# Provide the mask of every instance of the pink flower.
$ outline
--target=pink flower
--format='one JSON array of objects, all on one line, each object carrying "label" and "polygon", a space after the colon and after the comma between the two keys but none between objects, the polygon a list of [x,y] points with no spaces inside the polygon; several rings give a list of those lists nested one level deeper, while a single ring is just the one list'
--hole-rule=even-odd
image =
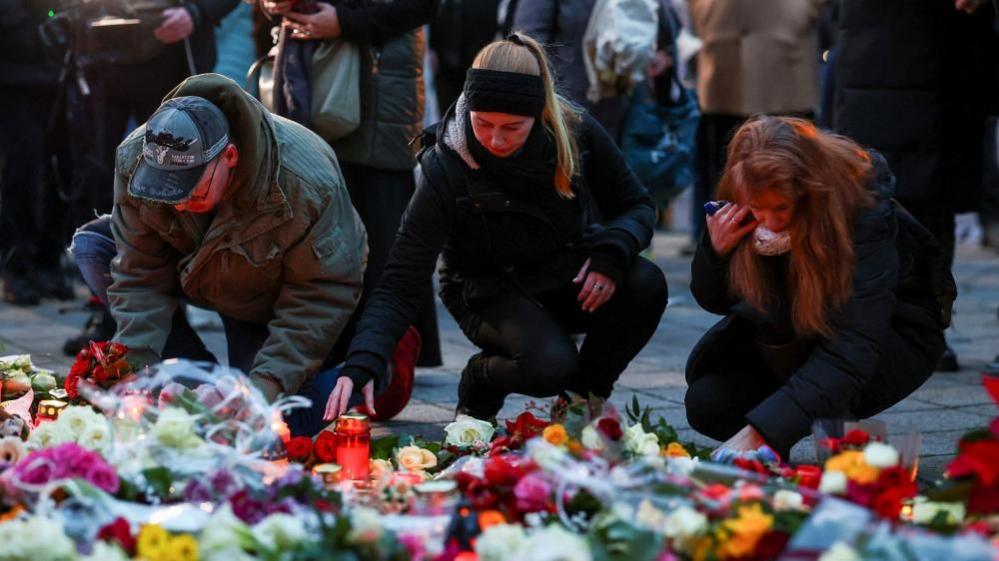
[{"label": "pink flower", "polygon": [[739,500],[746,502],[750,501],[761,500],[764,498],[764,494],[763,490],[759,485],[751,484],[745,484],[739,488]]},{"label": "pink flower", "polygon": [[31,455],[23,461],[19,463],[16,469],[16,475],[19,480],[24,483],[34,485],[43,485],[48,483],[55,478],[56,467],[51,460],[39,454],[36,453]]},{"label": "pink flower", "polygon": [[78,477],[84,475],[89,467],[93,465],[96,458],[92,453],[75,443],[65,443],[44,451],[55,465],[57,478]]},{"label": "pink flower", "polygon": [[418,560],[426,558],[427,554],[423,541],[419,536],[411,534],[403,534],[399,536],[399,540],[406,549],[411,559]]},{"label": "pink flower", "polygon": [[93,464],[86,473],[85,478],[88,483],[105,491],[113,494],[118,492],[120,485],[120,481],[116,472],[112,467],[105,463],[101,462]]},{"label": "pink flower", "polygon": [[534,512],[546,510],[548,505],[548,500],[551,493],[551,485],[540,475],[536,473],[531,473],[520,479],[515,486],[513,491],[516,498],[517,509],[522,512]]}]

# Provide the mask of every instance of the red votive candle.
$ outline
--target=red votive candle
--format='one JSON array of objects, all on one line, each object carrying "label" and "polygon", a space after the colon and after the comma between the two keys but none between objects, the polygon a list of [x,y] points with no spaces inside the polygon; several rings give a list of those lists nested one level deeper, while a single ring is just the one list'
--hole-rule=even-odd
[{"label": "red votive candle", "polygon": [[336,428],[337,445],[336,454],[336,463],[341,466],[343,478],[353,480],[369,480],[370,438],[370,425],[367,415],[350,413],[342,415],[338,418]]}]

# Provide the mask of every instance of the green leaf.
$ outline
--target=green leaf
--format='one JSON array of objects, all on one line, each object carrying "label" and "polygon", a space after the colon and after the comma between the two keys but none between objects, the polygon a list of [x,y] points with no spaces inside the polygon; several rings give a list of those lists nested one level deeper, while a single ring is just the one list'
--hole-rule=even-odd
[{"label": "green leaf", "polygon": [[168,500],[172,497],[171,488],[173,485],[173,479],[169,470],[161,466],[152,468],[148,468],[142,471],[144,478],[149,486],[155,492],[157,496],[164,500]]},{"label": "green leaf", "polygon": [[371,458],[376,459],[388,460],[391,459],[393,451],[399,446],[399,436],[395,435],[391,435],[375,439],[371,443]]}]

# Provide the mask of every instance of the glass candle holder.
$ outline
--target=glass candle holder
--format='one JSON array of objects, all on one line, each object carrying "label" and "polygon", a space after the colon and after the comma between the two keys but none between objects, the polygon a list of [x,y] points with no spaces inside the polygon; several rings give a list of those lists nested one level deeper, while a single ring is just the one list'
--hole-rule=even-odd
[{"label": "glass candle holder", "polygon": [[426,516],[451,515],[458,501],[457,483],[452,480],[438,480],[430,481],[416,485],[414,489],[415,495],[410,514]]},{"label": "glass candle holder", "polygon": [[322,464],[318,464],[312,468],[313,474],[319,476],[327,488],[330,489],[335,488],[341,480],[342,467],[332,463],[324,463]]},{"label": "glass candle holder", "polygon": [[370,439],[370,425],[368,417],[362,414],[351,413],[342,415],[338,418],[336,428],[337,445],[336,454],[336,462],[341,468],[344,479],[365,481],[369,479]]}]

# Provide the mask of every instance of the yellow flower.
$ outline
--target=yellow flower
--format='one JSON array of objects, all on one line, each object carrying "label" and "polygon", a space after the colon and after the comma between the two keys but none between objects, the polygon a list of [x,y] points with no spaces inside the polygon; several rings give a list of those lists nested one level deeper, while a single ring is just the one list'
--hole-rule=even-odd
[{"label": "yellow flower", "polygon": [[158,561],[165,558],[170,539],[168,532],[158,525],[154,524],[149,524],[142,527],[137,537],[137,541],[136,545],[138,556],[149,561]]},{"label": "yellow flower", "polygon": [[736,558],[750,555],[755,549],[759,541],[773,526],[773,516],[763,512],[758,503],[738,508],[738,516],[733,519],[725,520],[722,524],[723,529],[727,531],[719,534],[729,534],[724,536],[719,536],[721,544],[719,548],[719,555],[723,558]]},{"label": "yellow flower", "polygon": [[867,465],[854,467],[846,474],[849,479],[859,484],[868,484],[876,482],[878,479],[880,472],[877,468]]},{"label": "yellow flower", "polygon": [[705,536],[697,539],[692,546],[692,553],[691,555],[694,561],[705,561],[711,550],[712,540],[709,536]]},{"label": "yellow flower", "polygon": [[847,474],[856,467],[866,465],[862,451],[849,450],[832,457],[827,460],[825,466],[825,470],[830,471],[839,471]]},{"label": "yellow flower", "polygon": [[545,441],[556,446],[564,446],[568,441],[568,435],[563,425],[559,424],[553,424],[546,427],[543,431],[542,435]]},{"label": "yellow flower", "polygon": [[191,534],[181,534],[171,539],[167,551],[169,561],[198,561],[199,557],[198,542]]},{"label": "yellow flower", "polygon": [[673,458],[678,457],[682,457],[689,458],[690,454],[681,443],[677,442],[672,442],[663,450],[662,455]]}]

